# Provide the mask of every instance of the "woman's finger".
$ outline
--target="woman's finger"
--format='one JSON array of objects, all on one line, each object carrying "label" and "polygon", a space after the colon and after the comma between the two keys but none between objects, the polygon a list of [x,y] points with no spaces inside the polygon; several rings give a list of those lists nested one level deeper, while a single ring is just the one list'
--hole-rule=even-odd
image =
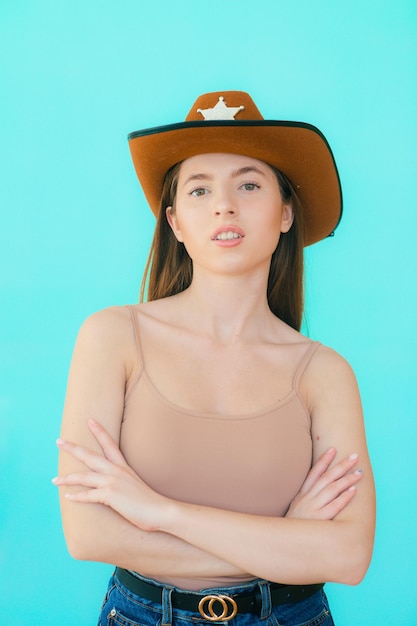
[{"label": "woman's finger", "polygon": [[104,456],[86,448],[60,438],[56,442],[58,447],[83,463],[92,470],[97,472],[104,473],[109,471],[112,464]]},{"label": "woman's finger", "polygon": [[335,482],[344,476],[351,472],[351,471],[358,461],[358,455],[354,453],[343,459],[332,467],[323,472],[311,488],[311,495],[315,496],[321,492],[325,488],[329,485]]},{"label": "woman's finger", "polygon": [[325,520],[331,520],[335,518],[350,502],[354,497],[356,493],[356,486],[353,485],[346,490],[320,510],[320,514],[319,518]]},{"label": "woman's finger", "polygon": [[65,493],[65,498],[74,502],[82,503],[101,504],[107,506],[111,506],[106,498],[104,489],[93,488],[91,489],[86,489]]},{"label": "woman's finger", "polygon": [[348,490],[353,486],[360,481],[363,475],[359,469],[358,471],[349,473],[343,476],[339,479],[330,483],[315,496],[318,508],[321,509],[325,507],[330,503],[337,499],[340,495]]},{"label": "woman's finger", "polygon": [[53,484],[57,486],[76,486],[92,488],[96,489],[103,486],[105,484],[106,478],[103,474],[101,474],[94,472],[82,472],[78,473],[73,473],[63,476],[59,476],[52,479]]},{"label": "woman's finger", "polygon": [[126,467],[127,465],[126,461],[120,450],[118,445],[104,427],[98,422],[90,418],[89,423],[89,427],[100,446],[106,458],[111,462],[122,467]]},{"label": "woman's finger", "polygon": [[330,448],[324,453],[323,453],[316,463],[313,466],[309,472],[305,481],[300,491],[301,494],[307,493],[324,473],[325,473],[334,459],[336,454],[335,448]]}]

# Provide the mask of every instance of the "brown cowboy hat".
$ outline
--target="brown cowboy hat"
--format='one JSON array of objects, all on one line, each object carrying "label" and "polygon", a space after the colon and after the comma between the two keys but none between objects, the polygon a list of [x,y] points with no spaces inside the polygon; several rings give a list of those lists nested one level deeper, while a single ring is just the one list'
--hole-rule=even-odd
[{"label": "brown cowboy hat", "polygon": [[137,175],[154,215],[158,214],[162,186],[165,174],[176,163],[193,156],[206,153],[232,153],[249,156],[265,162],[279,169],[289,178],[296,190],[303,208],[306,228],[305,245],[310,245],[332,234],[341,219],[342,211],[342,194],[338,173],[332,152],[323,134],[315,127],[309,124],[298,122],[264,120],[249,94],[239,91],[226,91],[204,94],[198,98],[184,122],[156,127],[130,133],[128,137],[130,149]]}]

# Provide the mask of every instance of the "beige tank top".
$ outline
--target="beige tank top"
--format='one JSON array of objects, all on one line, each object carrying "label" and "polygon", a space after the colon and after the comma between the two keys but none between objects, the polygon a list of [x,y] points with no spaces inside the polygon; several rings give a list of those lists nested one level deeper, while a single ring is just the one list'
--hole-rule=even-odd
[{"label": "beige tank top", "polygon": [[[299,392],[300,380],[307,365],[320,344],[314,341],[309,344],[294,373],[291,392],[266,409],[237,416],[193,412],[179,407],[162,396],[148,376],[141,346],[138,315],[130,308],[139,361],[142,365],[139,374],[127,392],[121,434],[120,447],[130,466],[156,491],[168,497],[182,501],[242,512],[271,516],[283,516],[304,481],[312,463],[311,418]],[[162,581],[179,587],[195,589],[237,584],[249,578],[187,580],[162,578]]]}]

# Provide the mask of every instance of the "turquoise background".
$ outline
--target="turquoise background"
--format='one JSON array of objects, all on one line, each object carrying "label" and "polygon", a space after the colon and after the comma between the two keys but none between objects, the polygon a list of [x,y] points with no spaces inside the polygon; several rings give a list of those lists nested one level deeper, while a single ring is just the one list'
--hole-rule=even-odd
[{"label": "turquoise background", "polygon": [[67,554],[61,530],[56,490],[49,481],[56,473],[56,447],[68,368],[77,331],[85,316],[108,305],[135,302],[154,223],[134,174],[126,141],[128,131],[183,120],[198,94],[213,90],[240,89],[250,92],[266,118],[299,120],[316,124],[327,136],[336,156],[344,189],[345,215],[335,236],[307,250],[307,292],[306,333],[336,349],[351,361],[362,389],[370,451],[373,459],[378,493],[378,524],[374,559],[364,582],[356,588],[327,585],[337,626],[417,625],[416,458],[416,287],[417,3],[413,0],[317,0],[248,0],[70,1],[0,0],[0,199],[1,435],[0,439],[1,515],[1,622],[17,626],[89,626],[95,623],[111,566],[73,561]]}]

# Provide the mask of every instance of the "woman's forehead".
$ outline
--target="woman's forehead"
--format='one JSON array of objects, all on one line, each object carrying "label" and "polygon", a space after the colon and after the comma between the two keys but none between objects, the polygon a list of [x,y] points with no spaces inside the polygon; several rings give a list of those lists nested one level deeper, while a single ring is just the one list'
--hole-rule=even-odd
[{"label": "woman's forehead", "polygon": [[194,171],[204,173],[218,168],[222,170],[238,170],[242,168],[251,167],[258,169],[265,172],[272,169],[268,164],[264,162],[249,156],[230,153],[206,153],[190,157],[182,162],[180,172],[181,177]]}]

